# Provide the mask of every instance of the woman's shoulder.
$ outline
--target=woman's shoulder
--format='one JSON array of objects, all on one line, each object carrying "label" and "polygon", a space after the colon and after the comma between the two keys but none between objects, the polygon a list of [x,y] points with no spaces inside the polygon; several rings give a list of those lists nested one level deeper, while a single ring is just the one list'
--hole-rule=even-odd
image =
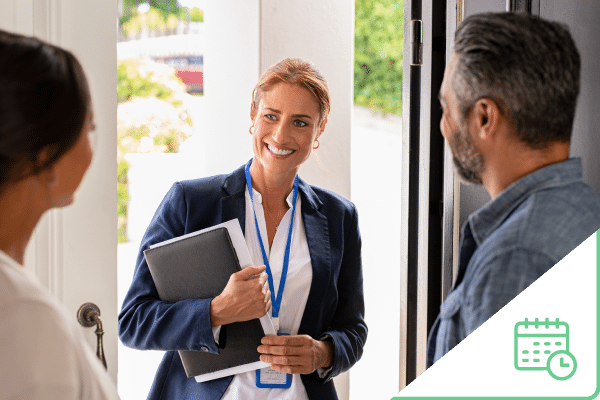
[{"label": "woman's shoulder", "polygon": [[[57,354],[64,352],[69,352],[77,336],[77,328],[73,319],[69,318],[65,308],[46,290],[32,273],[26,270],[20,271],[13,269],[0,260],[0,287],[4,287],[0,298],[0,307],[4,314],[3,324],[10,324],[12,335],[16,332],[14,347],[21,343],[36,343],[35,347],[38,351],[45,346],[51,346]],[[10,338],[0,336],[0,343],[5,345]]]},{"label": "woman's shoulder", "polygon": [[223,186],[226,179],[228,175],[224,174],[212,176],[180,181],[175,182],[174,185],[180,187],[184,192],[201,193],[213,193],[217,190],[220,191]]},{"label": "woman's shoulder", "polygon": [[36,304],[45,304],[52,300],[50,295],[41,285],[33,273],[18,265],[7,260],[8,257],[2,252],[0,260],[0,287],[2,287],[2,291],[0,291],[0,309],[4,309],[21,303]]},{"label": "woman's shoulder", "polygon": [[344,211],[354,213],[356,208],[353,202],[337,193],[320,187],[307,184],[306,195],[310,202],[319,203],[327,209]]},{"label": "woman's shoulder", "polygon": [[174,183],[171,191],[179,192],[186,195],[191,195],[195,197],[200,196],[220,196],[223,190],[230,191],[236,191],[245,188],[245,180],[242,166],[231,173],[227,174],[221,174],[188,180],[179,181]]}]

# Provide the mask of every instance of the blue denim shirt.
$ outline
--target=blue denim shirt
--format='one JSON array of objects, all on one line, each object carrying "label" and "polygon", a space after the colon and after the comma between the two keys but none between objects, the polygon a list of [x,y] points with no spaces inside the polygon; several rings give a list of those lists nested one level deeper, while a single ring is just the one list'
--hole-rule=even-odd
[{"label": "blue denim shirt", "polygon": [[593,189],[582,182],[582,167],[580,158],[573,158],[563,162],[549,165],[522,178],[507,188],[497,197],[469,216],[463,228],[461,236],[458,273],[453,289],[441,306],[440,312],[429,334],[427,350],[427,367],[431,365],[454,347],[533,282],[600,228],[600,199]]}]

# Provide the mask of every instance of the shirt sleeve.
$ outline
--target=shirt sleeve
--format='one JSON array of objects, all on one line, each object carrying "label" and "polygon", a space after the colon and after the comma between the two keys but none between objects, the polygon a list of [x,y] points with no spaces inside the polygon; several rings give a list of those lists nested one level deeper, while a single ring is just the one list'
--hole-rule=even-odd
[{"label": "shirt sleeve", "polygon": [[[321,368],[317,369],[317,373],[319,377],[320,378],[326,380],[333,370],[333,363],[331,367],[325,368]],[[335,346],[333,340],[330,335],[326,335],[320,339],[323,340],[331,339],[332,346]],[[334,348],[334,352],[335,354],[335,350]]]},{"label": "shirt sleeve", "polygon": [[221,330],[221,325],[214,327],[212,329],[214,339],[216,344],[219,345],[219,338]]},{"label": "shirt sleeve", "polygon": [[462,311],[465,324],[466,335],[471,333],[507,304],[553,266],[556,262],[547,255],[540,252],[525,248],[513,247],[515,248],[504,249],[480,261],[469,268],[473,268],[476,272],[473,279],[465,289],[465,305]]}]

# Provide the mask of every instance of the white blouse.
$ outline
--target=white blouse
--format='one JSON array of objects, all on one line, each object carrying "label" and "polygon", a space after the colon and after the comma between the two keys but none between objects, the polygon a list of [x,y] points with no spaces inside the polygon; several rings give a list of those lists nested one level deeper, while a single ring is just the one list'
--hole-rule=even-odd
[{"label": "white blouse", "polygon": [[64,307],[48,293],[35,276],[20,265],[5,253],[0,250],[0,399],[91,400],[119,399],[115,385],[83,337],[80,326],[68,316]]},{"label": "white blouse", "polygon": [[[289,263],[285,287],[279,313],[280,332],[288,333],[295,336],[298,332],[308,297],[312,280],[312,268],[309,250],[301,212],[301,199],[298,195],[295,213]],[[252,399],[259,400],[309,400],[299,374],[292,375],[291,387],[287,389],[262,389],[256,387],[256,372],[252,371],[235,376],[221,399],[226,400]],[[278,295],[279,286],[292,209],[293,193],[288,194],[287,203],[290,208],[283,217],[276,232],[271,249],[269,247],[261,194],[253,189],[254,206],[259,227],[273,276],[274,295]],[[264,265],[262,254],[256,230],[250,195],[246,187],[245,237],[254,265]]]}]

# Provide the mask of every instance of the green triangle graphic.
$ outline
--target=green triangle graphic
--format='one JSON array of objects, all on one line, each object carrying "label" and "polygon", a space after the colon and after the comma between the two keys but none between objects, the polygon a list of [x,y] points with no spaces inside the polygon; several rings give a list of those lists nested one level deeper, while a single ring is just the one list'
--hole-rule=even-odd
[{"label": "green triangle graphic", "polygon": [[600,264],[600,230],[585,241],[463,341],[397,395],[394,399],[413,397],[420,399],[439,397],[465,397],[476,398],[505,396],[526,398],[539,397],[558,399],[563,398],[596,398],[600,392],[597,382],[598,374],[597,355],[598,309],[597,278],[596,269]]}]

